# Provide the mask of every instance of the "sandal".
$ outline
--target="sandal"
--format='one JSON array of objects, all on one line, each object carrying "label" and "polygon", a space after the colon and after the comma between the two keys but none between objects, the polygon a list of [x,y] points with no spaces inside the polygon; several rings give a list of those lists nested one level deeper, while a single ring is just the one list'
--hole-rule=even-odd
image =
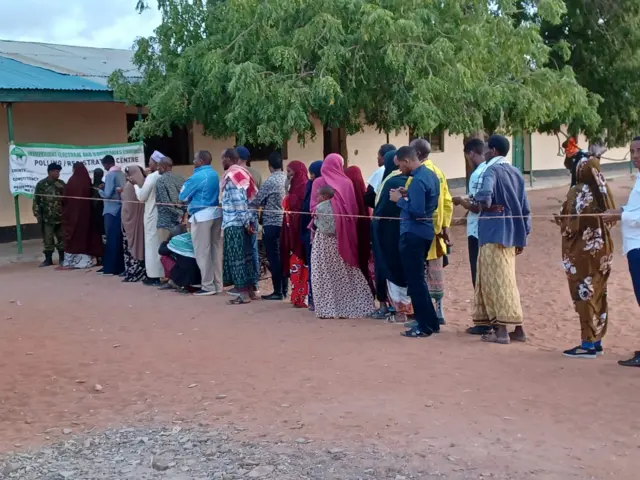
[{"label": "sandal", "polygon": [[490,333],[482,335],[481,339],[483,342],[501,344],[506,345],[510,344],[510,338],[508,337],[506,338],[498,337],[495,332]]},{"label": "sandal", "polygon": [[241,295],[236,296],[227,302],[228,305],[239,305],[249,303],[251,303],[251,300],[245,298]]},{"label": "sandal", "polygon": [[412,328],[400,334],[403,336],[409,338],[426,338],[432,335],[430,334],[432,333],[426,333],[421,331],[417,328]]}]

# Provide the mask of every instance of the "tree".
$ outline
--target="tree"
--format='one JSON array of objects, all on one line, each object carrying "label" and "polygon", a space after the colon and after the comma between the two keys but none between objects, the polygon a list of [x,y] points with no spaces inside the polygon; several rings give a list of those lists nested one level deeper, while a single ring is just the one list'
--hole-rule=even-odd
[{"label": "tree", "polygon": [[[598,124],[584,125],[579,120],[569,126],[569,132],[575,133],[582,128],[590,139],[604,140],[609,146],[626,145],[632,137],[640,132],[640,117],[638,113],[640,102],[640,8],[640,0],[565,0],[566,9],[559,23],[552,22],[540,15],[533,4],[527,1],[523,2],[518,10],[518,18],[524,24],[539,24],[544,43],[552,50],[546,63],[549,68],[562,70],[568,66],[572,68],[580,85],[603,99],[597,108],[601,120]],[[561,124],[556,121],[545,126],[546,130],[558,130]]]},{"label": "tree", "polygon": [[[237,0],[158,0],[163,20],[154,37],[138,39],[134,60],[144,76],[140,83],[129,83],[119,71],[110,79],[117,95],[134,104],[148,105],[151,114],[136,126],[134,135],[165,134],[173,124],[201,123],[206,133],[219,138],[235,134],[241,142],[281,144],[297,133],[299,142],[315,134],[311,116],[332,127],[342,126],[351,134],[370,123],[386,133],[406,127],[423,134],[441,126],[453,133],[470,133],[481,128],[519,131],[536,129],[552,120],[593,129],[600,122],[596,112],[598,98],[577,83],[571,67],[548,68],[550,49],[543,43],[536,22],[516,22],[511,14],[516,11],[516,0],[503,0],[490,4],[477,0]],[[559,21],[566,10],[561,0],[539,0],[536,6],[539,18],[551,24]]]}]

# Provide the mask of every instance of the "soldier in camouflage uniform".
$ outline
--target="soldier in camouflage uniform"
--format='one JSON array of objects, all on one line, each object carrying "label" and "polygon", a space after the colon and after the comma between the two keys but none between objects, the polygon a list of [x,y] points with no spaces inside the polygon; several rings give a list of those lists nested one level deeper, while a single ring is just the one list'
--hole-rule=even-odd
[{"label": "soldier in camouflage uniform", "polygon": [[52,257],[55,248],[58,250],[60,264],[62,264],[64,257],[64,249],[62,225],[62,202],[61,198],[55,198],[63,195],[65,184],[59,177],[62,168],[59,164],[51,163],[48,167],[48,177],[37,183],[34,194],[33,207],[33,213],[41,227],[43,238],[45,259],[40,265],[40,267],[45,267],[53,265]]}]

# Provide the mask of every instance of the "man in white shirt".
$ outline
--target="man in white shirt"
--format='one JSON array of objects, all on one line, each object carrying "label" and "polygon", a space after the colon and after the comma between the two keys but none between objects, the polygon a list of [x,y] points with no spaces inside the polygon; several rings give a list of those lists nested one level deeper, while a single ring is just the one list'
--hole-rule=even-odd
[{"label": "man in white shirt", "polygon": [[[635,184],[630,194],[629,199],[626,205],[617,210],[610,210],[605,213],[605,221],[621,221],[623,244],[623,252],[627,257],[630,272],[637,302],[640,306],[640,175],[637,175]],[[640,169],[640,135],[632,140],[630,148],[631,159],[635,168]],[[636,351],[632,359],[617,362],[623,366],[640,367],[640,351]]]},{"label": "man in white shirt", "polygon": [[396,150],[396,147],[390,144],[385,144],[380,147],[378,152],[377,159],[379,168],[374,171],[367,181],[367,184],[371,186],[376,194],[383,179],[384,171],[384,156],[387,152],[392,150]]},{"label": "man in white shirt", "polygon": [[[467,219],[467,229],[469,260],[472,278],[474,288],[476,283],[477,263],[479,248],[478,233],[479,211],[477,206],[468,199],[454,196],[453,201],[454,205],[459,205],[468,210]],[[464,146],[464,154],[471,167],[474,169],[470,177],[468,191],[470,198],[476,193],[481,182],[481,177],[488,165],[485,158],[486,145],[484,141],[476,138],[468,141]],[[491,331],[492,327],[477,326],[468,328],[467,333],[474,335],[482,335]]]}]

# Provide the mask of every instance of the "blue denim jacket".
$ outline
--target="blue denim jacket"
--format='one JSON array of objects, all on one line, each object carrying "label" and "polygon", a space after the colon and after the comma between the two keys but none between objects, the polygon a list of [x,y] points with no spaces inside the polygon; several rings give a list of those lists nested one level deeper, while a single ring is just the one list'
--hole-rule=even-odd
[{"label": "blue denim jacket", "polygon": [[192,215],[203,209],[219,205],[219,177],[216,171],[210,165],[204,165],[195,169],[193,175],[187,179],[182,188],[179,195],[179,200],[183,202],[188,202],[188,214]]}]

